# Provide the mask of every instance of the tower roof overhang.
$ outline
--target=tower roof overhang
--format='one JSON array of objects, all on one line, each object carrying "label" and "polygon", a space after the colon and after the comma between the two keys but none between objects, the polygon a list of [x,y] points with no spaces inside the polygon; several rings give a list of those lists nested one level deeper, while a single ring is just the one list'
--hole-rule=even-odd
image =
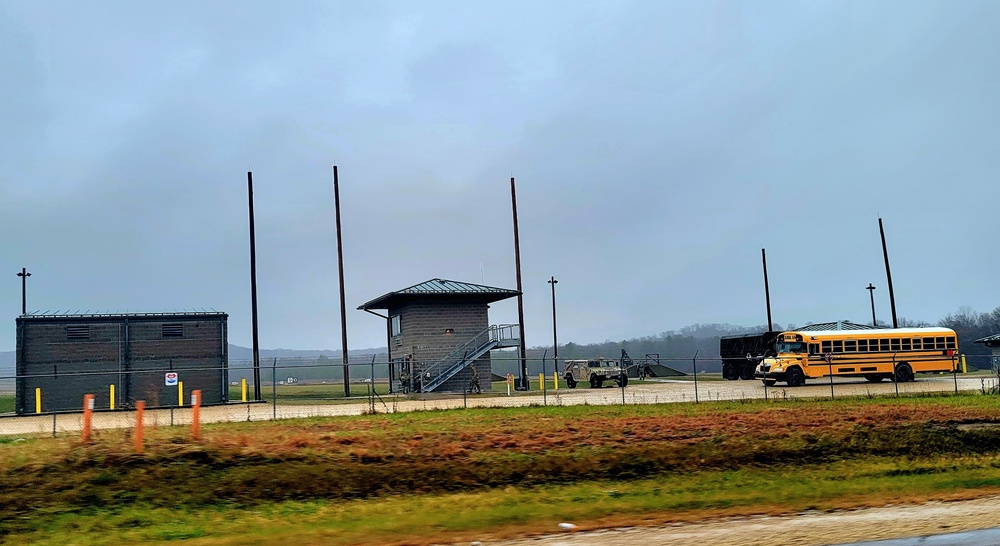
[{"label": "tower roof overhang", "polygon": [[357,310],[387,309],[410,301],[440,298],[444,300],[459,300],[486,304],[514,297],[521,293],[516,290],[507,289],[435,278],[404,289],[387,293],[359,306]]}]

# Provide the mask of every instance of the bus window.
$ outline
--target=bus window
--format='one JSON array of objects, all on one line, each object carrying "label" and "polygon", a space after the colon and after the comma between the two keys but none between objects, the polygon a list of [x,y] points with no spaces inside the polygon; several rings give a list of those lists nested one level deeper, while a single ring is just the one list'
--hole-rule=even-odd
[{"label": "bus window", "polygon": [[911,349],[911,342],[910,338],[903,338],[901,341],[901,350],[906,351],[912,350]]},{"label": "bus window", "polygon": [[923,349],[926,350],[933,350],[935,346],[934,339],[935,338],[926,337],[928,338],[923,338]]},{"label": "bus window", "polygon": [[811,343],[810,345],[809,343],[809,354],[819,354],[819,349],[820,345],[815,343]]},{"label": "bus window", "polygon": [[890,349],[889,339],[888,339],[882,338],[884,339],[879,339],[879,350],[883,352],[888,352]]},{"label": "bus window", "polygon": [[857,352],[857,340],[844,340],[844,352]]},{"label": "bus window", "polygon": [[946,348],[949,349],[956,349],[955,337],[948,337],[947,339],[947,343]]},{"label": "bus window", "polygon": [[827,340],[821,342],[822,344],[822,351],[824,354],[831,353],[832,351],[832,342]]},{"label": "bus window", "polygon": [[893,351],[899,351],[900,349],[900,339],[898,338],[891,338],[890,341],[890,350]]},{"label": "bus window", "polygon": [[833,340],[833,352],[836,353],[842,353],[843,351],[843,341],[841,340]]},{"label": "bus window", "polygon": [[922,348],[921,338],[913,338],[912,343],[913,350],[920,351]]},{"label": "bus window", "polygon": [[857,347],[858,352],[867,352],[868,350],[868,340],[866,339],[859,339],[857,343],[858,343],[858,349]]},{"label": "bus window", "polygon": [[943,337],[937,337],[936,340],[936,348],[942,350],[946,348],[945,345],[945,338]]}]

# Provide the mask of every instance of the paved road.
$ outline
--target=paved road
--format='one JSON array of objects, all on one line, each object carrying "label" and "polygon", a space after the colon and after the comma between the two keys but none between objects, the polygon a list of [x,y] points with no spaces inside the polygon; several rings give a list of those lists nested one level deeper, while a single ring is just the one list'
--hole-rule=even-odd
[{"label": "paved road", "polygon": [[[634,381],[623,390],[613,387],[598,389],[583,388],[548,391],[544,395],[537,391],[509,396],[494,393],[467,397],[460,395],[419,395],[413,398],[388,397],[376,402],[375,411],[381,413],[473,407],[511,407],[535,405],[603,405],[667,403],[715,400],[740,400],[830,396],[830,384],[822,380],[813,381],[800,388],[776,387],[765,389],[759,381],[700,381],[696,387],[692,380],[651,380],[646,382]],[[278,403],[234,404],[201,408],[202,423],[270,420],[274,419],[325,416],[361,415],[371,410],[368,400],[302,404],[282,403],[279,398]],[[52,434],[54,425],[57,433],[80,431],[82,427],[80,414],[62,414],[55,417],[49,415],[0,418],[0,435]],[[892,395],[897,387],[891,381],[874,384],[862,380],[836,379],[834,389],[835,396]],[[916,382],[898,384],[900,394],[923,392],[953,392],[956,386],[953,376],[923,376]],[[191,412],[189,408],[179,408],[171,414],[170,410],[147,410],[145,420],[147,427],[190,424]],[[133,427],[135,415],[130,411],[95,412],[92,426],[96,430]],[[983,377],[959,377],[956,382],[960,391],[980,391],[983,386]]]}]

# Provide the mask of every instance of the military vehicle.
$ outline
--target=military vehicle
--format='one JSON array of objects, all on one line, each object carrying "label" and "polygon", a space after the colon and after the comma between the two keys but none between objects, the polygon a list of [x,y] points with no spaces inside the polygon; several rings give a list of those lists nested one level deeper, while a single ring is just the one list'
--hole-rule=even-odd
[{"label": "military vehicle", "polygon": [[569,388],[575,388],[578,383],[589,382],[591,388],[601,388],[605,382],[614,381],[619,388],[628,385],[628,377],[618,361],[611,359],[598,358],[585,360],[566,360],[563,375]]}]

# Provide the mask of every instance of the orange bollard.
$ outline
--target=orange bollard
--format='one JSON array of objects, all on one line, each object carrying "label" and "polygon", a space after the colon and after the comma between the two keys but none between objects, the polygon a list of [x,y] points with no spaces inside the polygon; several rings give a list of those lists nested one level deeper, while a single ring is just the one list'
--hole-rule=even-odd
[{"label": "orange bollard", "polygon": [[134,438],[135,444],[135,449],[136,453],[142,453],[144,448],[143,435],[143,421],[145,405],[145,401],[136,401],[136,422]]},{"label": "orange bollard", "polygon": [[85,394],[84,397],[83,418],[82,439],[82,443],[89,443],[91,436],[91,427],[92,415],[94,407],[94,395],[90,394]]},{"label": "orange bollard", "polygon": [[192,425],[191,432],[192,438],[196,440],[200,438],[200,418],[201,396],[201,390],[194,390],[192,393]]}]

